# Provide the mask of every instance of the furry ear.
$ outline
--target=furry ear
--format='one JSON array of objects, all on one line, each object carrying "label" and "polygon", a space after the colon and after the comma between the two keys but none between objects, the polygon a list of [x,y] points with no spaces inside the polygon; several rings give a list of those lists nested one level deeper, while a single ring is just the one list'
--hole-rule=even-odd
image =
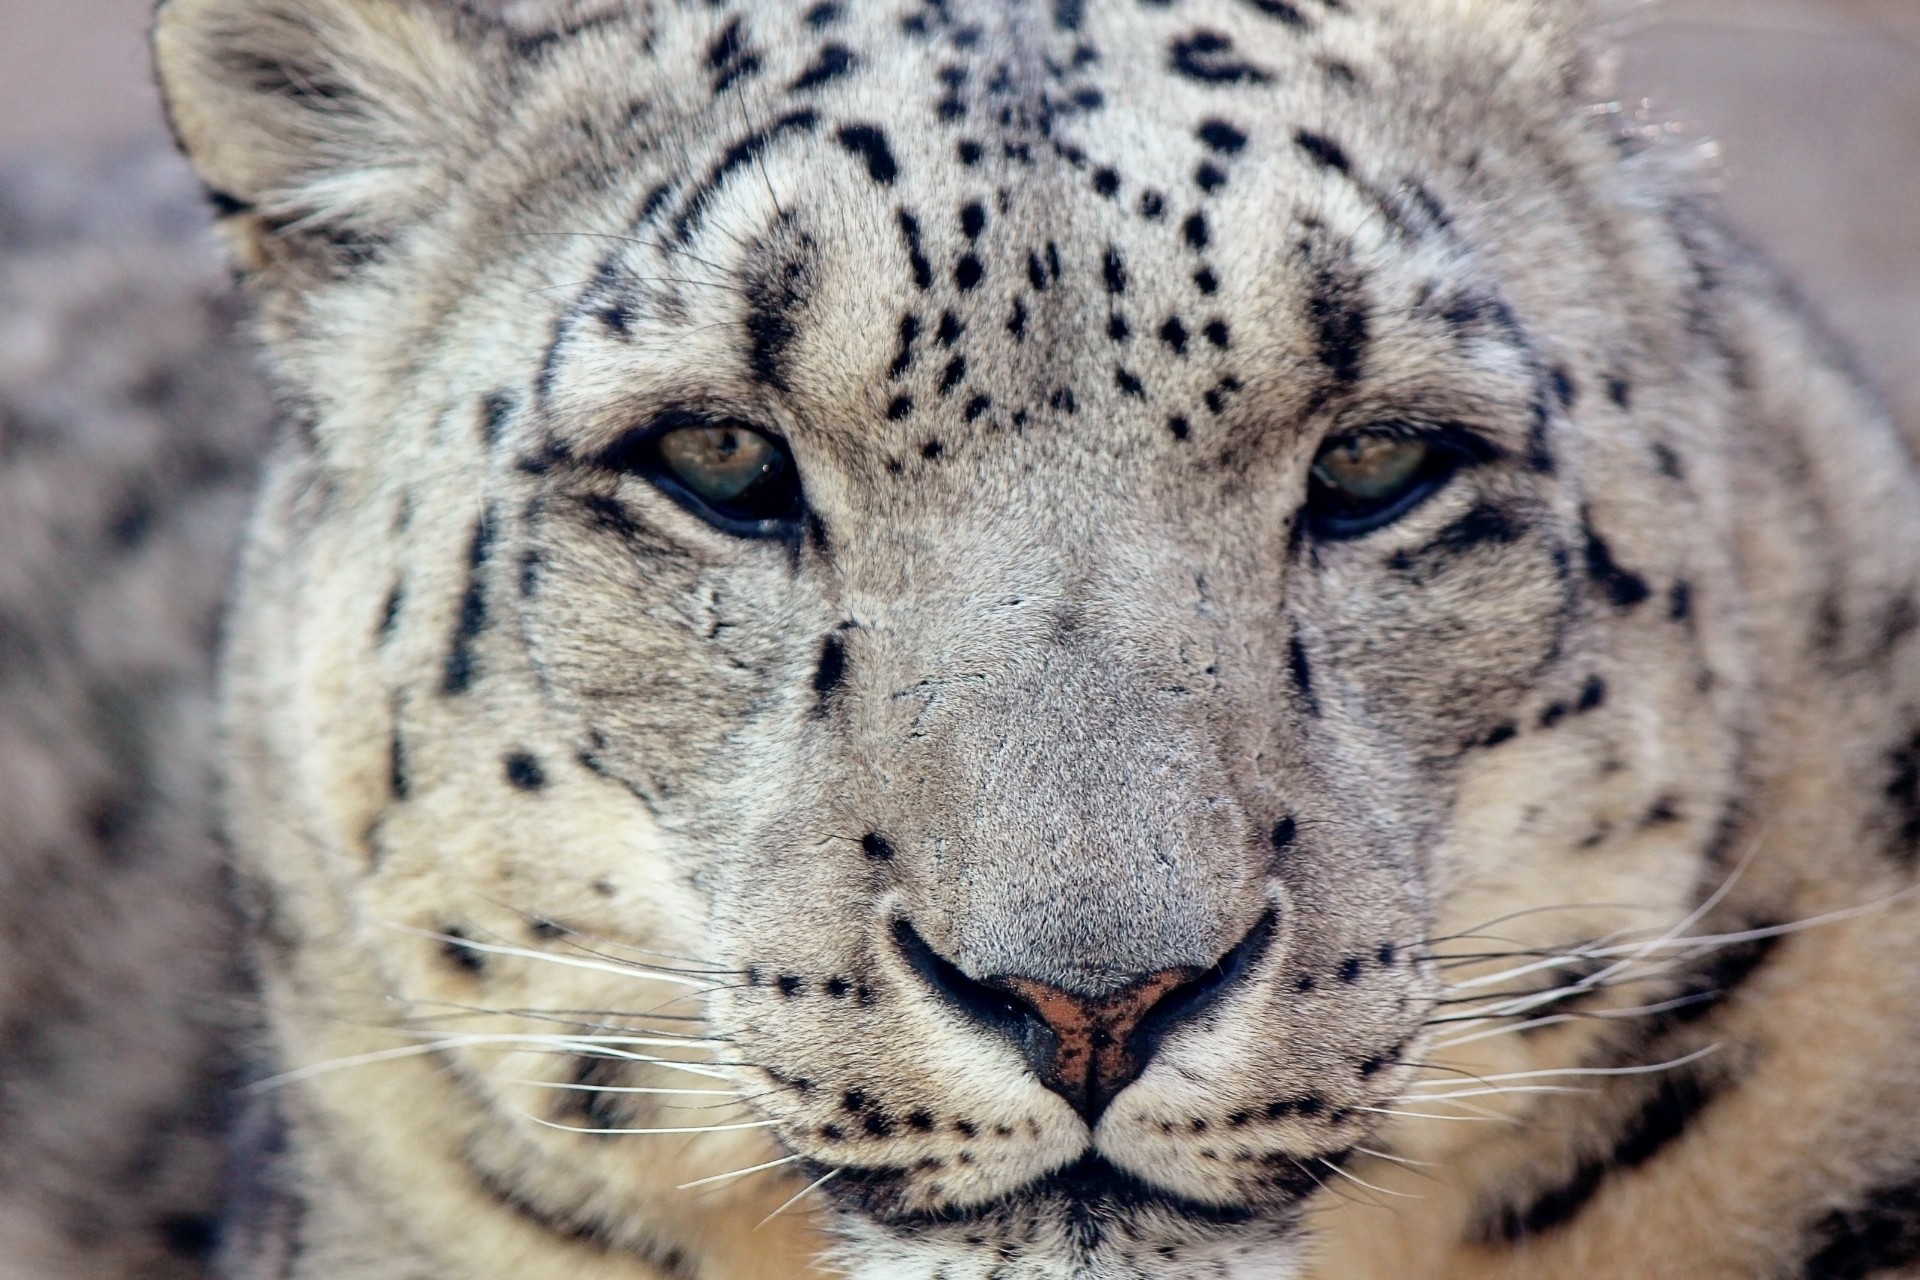
[{"label": "furry ear", "polygon": [[199,170],[242,264],[263,274],[329,274],[371,253],[399,230],[431,210],[473,146],[488,135],[484,28],[472,15],[447,0],[163,0],[157,12],[154,43],[164,100],[179,143]]}]

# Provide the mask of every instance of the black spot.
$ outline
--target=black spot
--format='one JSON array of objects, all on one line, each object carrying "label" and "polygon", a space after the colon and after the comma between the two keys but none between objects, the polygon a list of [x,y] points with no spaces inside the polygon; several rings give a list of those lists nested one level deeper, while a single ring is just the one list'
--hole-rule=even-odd
[{"label": "black spot", "polygon": [[410,778],[405,741],[397,724],[390,735],[388,780],[390,795],[397,801],[406,801],[410,795]]},{"label": "black spot", "polygon": [[1351,384],[1358,380],[1363,369],[1370,336],[1370,317],[1354,283],[1330,270],[1319,271],[1307,301],[1307,310],[1316,334],[1316,355],[1338,383]]},{"label": "black spot", "polygon": [[970,240],[976,240],[984,231],[987,220],[987,215],[983,205],[976,201],[969,203],[962,208],[960,216],[961,227],[965,236]]},{"label": "black spot", "polygon": [[790,86],[791,92],[802,92],[826,84],[847,74],[856,65],[856,59],[850,48],[833,42],[822,47],[815,60]]},{"label": "black spot", "polygon": [[1516,725],[1510,722],[1505,722],[1498,725],[1488,732],[1481,740],[1479,745],[1486,748],[1495,748],[1515,739],[1518,735],[1518,730]]},{"label": "black spot", "polygon": [[1646,581],[1638,575],[1619,566],[1614,560],[1609,546],[1588,519],[1585,525],[1585,558],[1589,576],[1604,592],[1614,606],[1621,609],[1632,609],[1645,601],[1651,593]]},{"label": "black spot", "polygon": [[931,265],[923,250],[921,229],[917,217],[903,209],[897,212],[897,218],[906,246],[910,265],[916,285],[922,292],[930,288],[932,281]]},{"label": "black spot", "polygon": [[1202,213],[1196,212],[1187,217],[1182,224],[1182,232],[1187,244],[1196,251],[1204,250],[1210,242],[1210,232],[1207,221]]},{"label": "black spot", "polygon": [[483,441],[490,448],[497,444],[505,424],[515,409],[516,402],[512,393],[501,390],[492,392],[483,398],[481,406],[481,424]]},{"label": "black spot", "polygon": [[1278,820],[1270,832],[1270,841],[1275,851],[1284,851],[1292,847],[1297,837],[1297,823],[1295,818],[1289,815]]},{"label": "black spot", "polygon": [[1296,131],[1294,138],[1295,144],[1320,166],[1345,174],[1351,175],[1351,162],[1346,152],[1340,145],[1323,135],[1303,128]]},{"label": "black spot", "polygon": [[895,397],[891,400],[885,412],[885,416],[891,421],[900,421],[911,413],[914,402],[912,396],[903,394]]},{"label": "black spot", "polygon": [[1122,393],[1134,398],[1145,398],[1145,389],[1139,378],[1124,367],[1115,365],[1115,384]]},{"label": "black spot", "polygon": [[885,133],[876,126],[865,124],[850,124],[840,127],[835,137],[843,149],[863,160],[867,171],[872,180],[883,186],[891,186],[898,175],[898,166]]},{"label": "black spot", "polygon": [[1652,804],[1643,819],[1642,826],[1647,827],[1672,824],[1681,821],[1678,798],[1671,795],[1662,795]]},{"label": "black spot", "polygon": [[1117,247],[1110,244],[1106,249],[1103,262],[1103,276],[1106,289],[1108,293],[1117,295],[1125,292],[1127,285],[1127,274],[1124,261]]},{"label": "black spot", "polygon": [[823,715],[829,708],[832,698],[844,681],[846,668],[846,657],[844,643],[838,632],[830,634],[824,639],[813,680],[813,687],[818,697],[816,712]]},{"label": "black spot", "polygon": [[782,997],[791,998],[804,994],[805,988],[804,979],[796,975],[779,975],[776,980],[776,986]]},{"label": "black spot", "polygon": [[952,348],[965,331],[965,326],[951,310],[944,311],[935,336],[944,348]]},{"label": "black spot", "polygon": [[1191,430],[1191,423],[1184,415],[1174,415],[1168,418],[1167,426],[1174,439],[1183,441],[1189,438]]},{"label": "black spot", "polygon": [[1018,341],[1024,341],[1026,333],[1028,314],[1023,302],[1017,299],[1013,303],[1006,327],[1008,332]]},{"label": "black spot", "polygon": [[944,396],[952,391],[964,378],[967,366],[965,358],[961,356],[956,356],[951,359],[943,372],[939,386],[939,393]]},{"label": "black spot", "polygon": [[1554,367],[1551,373],[1551,380],[1556,398],[1563,407],[1570,410],[1574,407],[1578,399],[1578,387],[1570,371],[1563,365]]},{"label": "black spot", "polygon": [[1603,706],[1608,692],[1606,683],[1602,677],[1596,675],[1589,678],[1583,688],[1576,705],[1577,712],[1586,713]]},{"label": "black spot", "polygon": [[1668,612],[1670,620],[1677,622],[1683,622],[1690,619],[1693,609],[1691,584],[1685,580],[1675,580],[1668,593]]},{"label": "black spot", "polygon": [[914,345],[920,332],[921,322],[918,316],[910,314],[902,317],[898,331],[898,343],[895,356],[889,366],[889,378],[895,380],[903,376],[911,366],[914,358]]},{"label": "black spot", "polygon": [[464,932],[457,928],[449,927],[442,930],[441,955],[456,967],[472,975],[481,975],[488,966],[485,954],[471,946]]},{"label": "black spot", "polygon": [[1566,702],[1556,702],[1544,709],[1539,718],[1539,727],[1543,729],[1551,729],[1563,720],[1569,713],[1570,708]]},{"label": "black spot", "polygon": [[1676,481],[1684,480],[1684,468],[1678,455],[1671,447],[1661,442],[1657,442],[1651,447],[1657,467],[1663,476]]},{"label": "black spot", "polygon": [[963,165],[970,167],[978,164],[983,155],[983,149],[977,141],[963,139],[957,145],[957,155]]},{"label": "black spot", "polygon": [[894,1124],[888,1117],[877,1111],[871,1111],[862,1117],[862,1125],[869,1135],[879,1138],[890,1137],[894,1131]]},{"label": "black spot", "polygon": [[1866,1280],[1871,1276],[1905,1270],[1920,1260],[1920,1177],[1909,1181],[1873,1188],[1847,1208],[1834,1210],[1816,1223],[1811,1234],[1814,1250],[1799,1273],[1801,1280]]},{"label": "black spot", "polygon": [[1174,316],[1165,321],[1158,331],[1158,338],[1177,354],[1184,355],[1187,349],[1188,332],[1178,316]]},{"label": "black spot", "polygon": [[1049,406],[1057,412],[1063,412],[1070,415],[1077,413],[1077,400],[1071,386],[1060,386],[1049,396]]},{"label": "black spot", "polygon": [[1624,410],[1630,408],[1631,398],[1631,386],[1627,379],[1617,376],[1608,378],[1607,388],[1609,399],[1618,407]]},{"label": "black spot", "polygon": [[1115,342],[1126,342],[1131,336],[1130,326],[1126,318],[1122,313],[1115,311],[1110,314],[1107,329],[1108,337]]},{"label": "black spot", "polygon": [[523,751],[515,751],[506,756],[503,763],[505,776],[511,785],[522,791],[535,791],[544,787],[546,782],[545,772],[535,757]]},{"label": "black spot", "polygon": [[1093,176],[1093,185],[1098,194],[1111,198],[1117,196],[1121,183],[1120,176],[1114,169],[1103,167],[1096,170]]},{"label": "black spot", "polygon": [[1251,8],[1267,17],[1291,27],[1304,29],[1310,26],[1305,16],[1295,5],[1284,0],[1242,0]]},{"label": "black spot", "polygon": [[1226,183],[1226,173],[1210,161],[1204,161],[1196,166],[1194,173],[1195,183],[1205,192],[1210,194]]},{"label": "black spot", "polygon": [[1317,716],[1320,710],[1313,684],[1310,662],[1301,638],[1297,632],[1289,638],[1289,670],[1296,689],[1308,715]]},{"label": "black spot", "polygon": [[1203,332],[1209,343],[1219,349],[1227,349],[1230,345],[1230,333],[1227,324],[1219,318],[1211,319],[1205,326]]},{"label": "black spot", "polygon": [[1165,200],[1163,195],[1155,190],[1147,190],[1140,196],[1139,207],[1140,213],[1145,217],[1151,220],[1159,220],[1165,213]]},{"label": "black spot", "polygon": [[1218,278],[1210,267],[1203,267],[1194,273],[1193,279],[1196,286],[1202,294],[1210,296],[1216,293],[1219,287]]},{"label": "black spot", "polygon": [[984,278],[985,273],[984,266],[976,255],[967,252],[957,261],[954,273],[955,284],[963,291],[971,291],[977,287]]},{"label": "black spot", "polygon": [[1232,41],[1223,34],[1207,30],[1198,30],[1171,43],[1169,65],[1174,73],[1200,82],[1213,84],[1234,83],[1266,84],[1271,78],[1266,72],[1235,56]]},{"label": "black spot", "polygon": [[1197,136],[1210,149],[1218,153],[1230,155],[1239,153],[1245,146],[1248,137],[1242,130],[1222,120],[1211,119],[1202,123],[1197,130]]},{"label": "black spot", "polygon": [[1916,731],[1909,739],[1888,753],[1888,780],[1884,789],[1895,823],[1895,856],[1902,864],[1909,865],[1920,859],[1920,731]]},{"label": "black spot", "polygon": [[930,439],[922,446],[921,453],[923,458],[929,461],[937,460],[943,453],[943,446],[941,441],[937,439]]},{"label": "black spot", "polygon": [[870,832],[863,836],[860,843],[865,856],[874,861],[881,862],[891,861],[896,857],[896,851],[887,838],[877,832]]},{"label": "black spot", "polygon": [[809,26],[818,29],[830,25],[841,16],[841,6],[834,0],[823,0],[823,2],[815,5],[806,12],[804,19]]},{"label": "black spot", "polygon": [[390,639],[395,630],[404,600],[404,584],[396,583],[390,590],[383,604],[379,622],[376,629],[376,641],[383,644]]},{"label": "black spot", "polygon": [[468,549],[468,577],[443,673],[442,692],[448,695],[462,694],[469,689],[477,671],[476,657],[473,651],[474,642],[487,625],[488,613],[484,573],[494,539],[494,516],[489,510],[476,524]]},{"label": "black spot", "polygon": [[218,1218],[210,1214],[179,1213],[162,1216],[157,1225],[157,1232],[165,1249],[173,1256],[184,1259],[206,1259],[212,1256],[220,1237]]},{"label": "black spot", "polygon": [[978,394],[969,400],[964,410],[963,415],[965,421],[971,422],[976,420],[990,409],[992,402],[991,397],[986,394]]},{"label": "black spot", "polygon": [[1222,413],[1226,404],[1228,395],[1240,389],[1241,385],[1237,378],[1230,375],[1221,379],[1203,395],[1203,401],[1211,413],[1215,415]]},{"label": "black spot", "polygon": [[218,217],[231,217],[250,212],[254,209],[254,205],[229,193],[209,187],[203,193]]},{"label": "black spot", "polygon": [[851,992],[853,986],[847,979],[837,976],[828,980],[824,985],[823,989],[826,995],[835,999],[843,998]]}]

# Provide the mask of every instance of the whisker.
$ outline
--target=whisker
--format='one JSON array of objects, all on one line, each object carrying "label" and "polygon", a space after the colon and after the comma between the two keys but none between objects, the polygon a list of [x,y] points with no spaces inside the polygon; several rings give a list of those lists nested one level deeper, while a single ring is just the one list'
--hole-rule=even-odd
[{"label": "whisker", "polygon": [[794,1154],[742,1169],[698,1179],[677,1185],[675,1190],[683,1190],[750,1175],[798,1161],[802,1159],[801,1155]]},{"label": "whisker", "polygon": [[633,1128],[607,1128],[567,1125],[523,1113],[523,1118],[543,1127],[567,1132],[606,1136],[662,1136],[726,1132],[761,1129],[775,1127],[777,1121],[763,1120],[704,1126],[680,1126]]},{"label": "whisker", "polygon": [[807,1195],[819,1189],[841,1173],[841,1169],[835,1168],[802,1189],[757,1223],[753,1230],[758,1231],[774,1219],[796,1204]]},{"label": "whisker", "polygon": [[1398,1198],[1419,1200],[1426,1198],[1416,1194],[1396,1191],[1374,1185],[1345,1170],[1335,1163],[1324,1158],[1316,1158],[1316,1162],[1338,1175],[1370,1191]]}]

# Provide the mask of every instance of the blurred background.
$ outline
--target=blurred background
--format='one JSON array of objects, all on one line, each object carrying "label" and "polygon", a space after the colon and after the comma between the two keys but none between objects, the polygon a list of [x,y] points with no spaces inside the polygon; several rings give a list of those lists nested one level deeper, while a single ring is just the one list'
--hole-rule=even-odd
[{"label": "blurred background", "polygon": [[[1920,424],[1920,0],[1611,0],[1624,12],[1618,23],[1625,40],[1618,93],[1627,102],[1651,97],[1655,111],[1721,142],[1728,202],[1740,226],[1771,251],[1840,331],[1858,347],[1910,428]],[[159,126],[143,36],[153,0],[0,0],[0,157],[31,148],[81,145],[153,134]]]}]

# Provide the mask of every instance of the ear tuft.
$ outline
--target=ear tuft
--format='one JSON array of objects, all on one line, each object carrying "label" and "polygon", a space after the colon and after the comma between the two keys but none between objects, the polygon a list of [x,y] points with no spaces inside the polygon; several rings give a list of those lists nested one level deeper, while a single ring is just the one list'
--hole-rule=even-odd
[{"label": "ear tuft", "polygon": [[162,0],[153,39],[163,94],[176,137],[203,178],[244,265],[255,270],[331,268],[368,256],[409,223],[425,215],[486,131],[488,106],[483,34],[456,6],[425,0]]}]

